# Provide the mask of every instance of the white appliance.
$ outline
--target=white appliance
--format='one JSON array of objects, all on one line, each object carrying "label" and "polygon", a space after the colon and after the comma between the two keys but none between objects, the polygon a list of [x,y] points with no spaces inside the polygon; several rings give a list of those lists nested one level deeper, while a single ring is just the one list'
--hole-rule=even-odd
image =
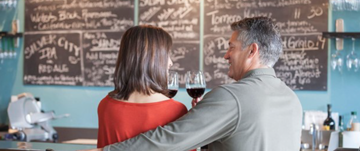
[{"label": "white appliance", "polygon": [[40,102],[36,101],[36,100],[31,94],[27,93],[22,93],[16,97],[11,100],[7,109],[11,128],[18,131],[14,134],[17,140],[26,141],[28,142],[32,140],[37,140],[46,141],[48,140],[56,142],[58,138],[57,132],[54,129],[50,124],[50,121],[54,119],[70,116],[67,114],[56,117],[53,111],[47,112],[41,112]]}]

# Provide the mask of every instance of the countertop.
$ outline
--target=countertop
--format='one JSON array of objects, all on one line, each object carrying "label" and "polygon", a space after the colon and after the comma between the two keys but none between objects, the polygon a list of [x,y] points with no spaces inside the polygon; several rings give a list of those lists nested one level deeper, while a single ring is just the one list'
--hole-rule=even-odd
[{"label": "countertop", "polygon": [[4,140],[0,141],[0,151],[4,151],[6,150],[8,151],[10,149],[14,151],[26,150],[27,151],[44,151],[48,149],[52,149],[54,151],[74,151],[82,149],[91,149],[96,148],[96,145],[82,144],[67,144],[61,143],[41,142],[30,142],[10,141],[2,141]]}]

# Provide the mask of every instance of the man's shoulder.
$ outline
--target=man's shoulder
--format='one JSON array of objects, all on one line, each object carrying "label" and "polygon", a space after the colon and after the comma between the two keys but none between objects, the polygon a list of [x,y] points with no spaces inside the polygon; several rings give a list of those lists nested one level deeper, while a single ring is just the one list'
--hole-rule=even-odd
[{"label": "man's shoulder", "polygon": [[236,93],[238,93],[238,90],[244,89],[246,86],[246,85],[241,83],[235,82],[234,83],[226,84],[221,85],[214,88],[208,93],[207,94],[208,96],[215,97],[219,97],[223,99],[229,98],[233,98],[233,94]]},{"label": "man's shoulder", "polygon": [[239,89],[243,89],[242,90],[249,86],[249,84],[250,84],[248,80],[239,80],[241,81],[237,81],[232,83],[220,85],[218,88],[221,89],[223,89],[229,92],[238,91]]}]

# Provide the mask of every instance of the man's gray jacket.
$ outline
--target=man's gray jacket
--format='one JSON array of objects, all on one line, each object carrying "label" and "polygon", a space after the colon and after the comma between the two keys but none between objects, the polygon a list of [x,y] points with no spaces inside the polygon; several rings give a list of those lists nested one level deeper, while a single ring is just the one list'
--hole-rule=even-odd
[{"label": "man's gray jacket", "polygon": [[300,149],[302,110],[301,105],[295,93],[279,79],[276,76],[273,68],[263,68],[250,71],[240,80],[233,83],[220,86],[207,93],[201,101],[185,115],[177,120],[162,127],[157,128],[120,143],[113,144],[105,147],[103,151],[184,151],[193,149],[208,144],[211,151],[297,151]]}]

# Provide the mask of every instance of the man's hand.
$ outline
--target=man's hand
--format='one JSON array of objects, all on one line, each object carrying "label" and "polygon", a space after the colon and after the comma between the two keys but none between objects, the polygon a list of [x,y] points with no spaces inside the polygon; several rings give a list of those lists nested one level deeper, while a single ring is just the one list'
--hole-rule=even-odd
[{"label": "man's hand", "polygon": [[192,99],[192,107],[195,107],[198,102],[201,101],[201,98],[196,98],[198,99]]},{"label": "man's hand", "polygon": [[98,148],[94,149],[90,149],[80,150],[76,150],[79,151],[103,151],[103,149],[101,148]]}]

